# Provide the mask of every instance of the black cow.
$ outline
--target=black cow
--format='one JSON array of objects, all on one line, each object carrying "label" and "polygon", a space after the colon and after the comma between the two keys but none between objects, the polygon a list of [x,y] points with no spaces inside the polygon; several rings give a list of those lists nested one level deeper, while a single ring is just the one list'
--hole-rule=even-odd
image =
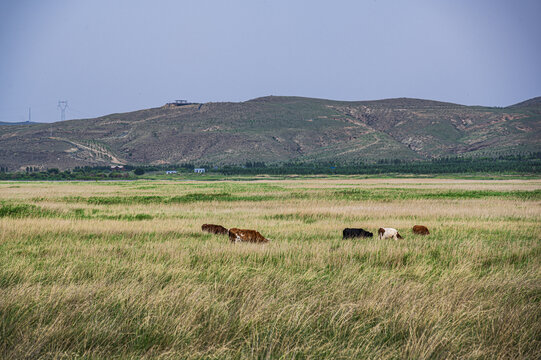
[{"label": "black cow", "polygon": [[367,231],[363,229],[357,228],[347,228],[343,230],[343,239],[349,238],[362,237],[373,237],[373,233]]}]

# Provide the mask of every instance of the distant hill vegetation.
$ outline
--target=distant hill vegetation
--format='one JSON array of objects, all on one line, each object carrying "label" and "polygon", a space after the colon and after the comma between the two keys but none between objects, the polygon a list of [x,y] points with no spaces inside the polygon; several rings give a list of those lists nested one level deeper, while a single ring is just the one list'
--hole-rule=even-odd
[{"label": "distant hill vegetation", "polygon": [[27,167],[65,169],[80,166],[105,166],[117,164],[144,165],[160,165],[188,163],[221,165],[242,164],[247,162],[282,163],[286,162],[367,163],[379,161],[383,159],[422,160],[453,156],[480,157],[519,154],[541,151],[541,97],[503,108],[468,106],[435,101],[405,98],[352,102],[296,97],[269,96],[238,103],[224,102],[161,107],[88,119],[64,121],[51,124],[20,124],[0,127],[0,165],[11,170],[23,170]]},{"label": "distant hill vegetation", "polygon": [[16,125],[33,124],[37,124],[37,122],[28,121],[20,122],[8,122],[0,121],[0,125]]}]

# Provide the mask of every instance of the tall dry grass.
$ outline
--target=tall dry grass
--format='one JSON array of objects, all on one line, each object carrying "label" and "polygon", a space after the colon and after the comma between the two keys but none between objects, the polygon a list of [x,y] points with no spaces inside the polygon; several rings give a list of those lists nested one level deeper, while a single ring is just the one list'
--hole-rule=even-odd
[{"label": "tall dry grass", "polygon": [[[368,181],[325,179],[246,183],[165,182],[107,183],[0,183],[0,200],[5,214],[0,220],[0,358],[286,358],[422,358],[539,358],[541,354],[541,262],[539,181],[510,182],[397,180]],[[200,232],[202,222],[258,229],[274,241],[266,245],[230,244],[227,238]],[[372,231],[383,225],[396,227],[406,238],[398,241],[369,239],[341,240],[341,229],[356,225]],[[420,222],[432,230],[430,237],[414,236],[409,229]],[[226,194],[217,202],[202,196],[180,198],[186,194]],[[341,196],[343,190],[370,190],[365,193]],[[458,191],[455,198],[449,196],[448,190]]]}]

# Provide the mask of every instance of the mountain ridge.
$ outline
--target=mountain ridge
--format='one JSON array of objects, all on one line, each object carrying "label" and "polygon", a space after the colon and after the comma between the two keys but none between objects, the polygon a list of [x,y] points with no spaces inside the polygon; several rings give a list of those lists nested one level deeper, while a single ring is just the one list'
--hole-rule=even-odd
[{"label": "mountain ridge", "polygon": [[187,162],[201,164],[242,164],[247,161],[273,163],[293,161],[313,162],[322,161],[339,163],[368,162],[384,159],[419,160],[450,156],[481,156],[541,151],[541,97],[527,100],[504,108],[463,105],[433,100],[406,98],[360,101],[348,101],[286,96],[265,96],[242,102],[215,102],[177,106],[164,105],[160,107],[106,115],[97,118],[72,120],[47,124],[25,124],[0,127],[0,164],[14,170],[28,167],[68,169],[77,166],[90,166],[124,164],[178,164]]},{"label": "mountain ridge", "polygon": [[18,125],[35,124],[39,124],[39,122],[27,121],[14,122],[4,121],[0,121],[0,125]]}]

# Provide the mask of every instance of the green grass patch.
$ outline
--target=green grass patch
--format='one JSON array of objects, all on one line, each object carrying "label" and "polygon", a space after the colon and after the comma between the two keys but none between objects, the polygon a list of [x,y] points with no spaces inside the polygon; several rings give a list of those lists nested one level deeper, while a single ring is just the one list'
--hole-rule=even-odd
[{"label": "green grass patch", "polygon": [[276,214],[274,215],[264,216],[263,218],[267,220],[291,221],[300,221],[306,224],[308,224],[315,223],[318,219],[318,217],[314,215],[300,214]]},{"label": "green grass patch", "polygon": [[5,217],[17,218],[34,217],[53,217],[59,215],[56,212],[46,209],[37,206],[32,204],[5,204],[0,204],[0,218]]},{"label": "green grass patch", "polygon": [[73,203],[81,202],[94,205],[112,205],[149,204],[165,204],[184,203],[207,202],[215,201],[224,202],[247,201],[265,201],[274,199],[275,197],[271,195],[234,195],[230,193],[190,193],[188,194],[175,196],[155,195],[125,196],[93,196],[89,197],[73,196],[63,198],[64,202]]},{"label": "green grass patch", "polygon": [[374,188],[372,189],[349,189],[337,190],[332,193],[332,197],[351,200],[398,200],[421,199],[471,199],[494,198],[500,197],[507,198],[512,198],[530,200],[541,200],[541,190],[500,191],[490,190],[437,190],[415,189],[400,189]]}]

